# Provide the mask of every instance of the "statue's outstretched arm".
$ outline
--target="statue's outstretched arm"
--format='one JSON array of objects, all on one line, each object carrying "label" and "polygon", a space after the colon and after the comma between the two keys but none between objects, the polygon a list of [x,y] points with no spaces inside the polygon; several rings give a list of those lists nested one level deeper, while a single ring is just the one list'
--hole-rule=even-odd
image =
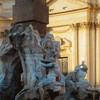
[{"label": "statue's outstretched arm", "polygon": [[46,64],[41,62],[41,66],[46,68],[50,68],[54,66],[54,63],[50,63]]}]

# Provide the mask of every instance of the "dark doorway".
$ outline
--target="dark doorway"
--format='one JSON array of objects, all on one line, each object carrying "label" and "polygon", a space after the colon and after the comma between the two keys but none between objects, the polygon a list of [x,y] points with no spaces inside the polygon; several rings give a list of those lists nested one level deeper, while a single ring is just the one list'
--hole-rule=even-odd
[{"label": "dark doorway", "polygon": [[68,57],[60,57],[59,62],[59,64],[60,68],[63,73],[68,73]]}]

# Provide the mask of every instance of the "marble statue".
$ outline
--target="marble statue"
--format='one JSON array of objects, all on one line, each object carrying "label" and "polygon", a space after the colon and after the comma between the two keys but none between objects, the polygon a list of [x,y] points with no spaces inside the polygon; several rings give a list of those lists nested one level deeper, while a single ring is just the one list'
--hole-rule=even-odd
[{"label": "marble statue", "polygon": [[[44,95],[43,97],[44,93],[43,86],[44,86],[48,85],[49,89],[50,89],[54,92],[60,92],[58,93],[63,92],[64,92],[64,81],[65,81],[63,77],[62,76],[64,75],[62,75],[60,70],[59,69],[58,62],[57,61],[60,55],[60,49],[59,42],[55,41],[53,35],[49,33],[47,33],[45,37],[45,39],[42,44],[42,46],[44,50],[44,57],[42,61],[41,62],[42,68],[43,66],[46,70],[46,72],[49,72],[45,75],[47,76],[45,77],[40,81],[38,85],[42,99],[40,100],[44,100]],[[63,91],[60,90],[63,89]]]},{"label": "marble statue", "polygon": [[31,24],[30,26],[26,28],[24,32],[21,34],[24,34],[23,40],[21,44],[21,48],[24,59],[26,71],[24,74],[24,70],[22,75],[22,77],[25,73],[26,75],[25,79],[26,77],[26,83],[24,82],[26,85],[24,86],[27,86],[31,88],[32,86],[32,82],[31,82],[33,77],[33,73],[34,73],[38,64],[39,60],[43,58],[43,51],[41,45],[40,47],[40,43],[39,38],[40,40],[39,36],[38,31],[33,31]]},{"label": "marble statue", "polygon": [[[76,66],[74,71],[69,73],[66,77],[64,76],[60,70],[59,64],[58,63],[60,55],[60,46],[58,41],[55,41],[53,35],[49,33],[46,34],[43,40],[41,38],[39,34],[38,30],[34,30],[34,27],[31,25],[27,26],[27,27],[22,24],[16,24],[12,25],[10,30],[8,33],[3,39],[0,45],[0,98],[5,99],[10,97],[10,94],[12,94],[11,99],[8,100],[31,100],[35,99],[44,100],[55,100],[57,96],[63,95],[63,100],[73,100],[77,99],[73,96],[77,96],[79,98],[78,99],[82,100],[92,93],[90,89],[88,88],[92,85],[85,78],[88,68],[85,64],[85,62],[82,62],[82,64]],[[73,95],[73,93],[78,93],[78,96],[77,95]]]},{"label": "marble statue", "polygon": [[[27,35],[23,37],[23,40],[21,44],[21,48],[23,56],[25,61],[24,60],[26,71],[26,84],[24,84],[24,86],[23,90],[18,93],[16,97],[16,100],[20,100],[18,99],[22,96],[20,95],[25,95],[30,94],[29,92],[33,90],[34,92],[34,89],[39,90],[40,94],[41,100],[44,100],[45,91],[48,90],[52,90],[52,92],[57,92],[63,94],[64,90],[64,83],[65,79],[62,79],[61,70],[60,72],[59,67],[57,61],[57,60],[60,54],[59,47],[59,42],[55,41],[53,35],[49,33],[47,33],[44,39],[41,44],[41,39],[37,30],[34,30],[32,26],[30,24],[21,34]],[[22,80],[25,73],[23,70],[22,76]]]},{"label": "marble statue", "polygon": [[[21,41],[20,46],[20,53],[19,53],[23,68],[23,73],[21,75],[21,80],[23,84],[24,82],[24,87],[22,91],[19,92],[17,96],[20,96],[23,92],[23,91],[33,88],[33,87],[35,84],[37,75],[35,74],[39,73],[39,74],[41,73],[37,72],[38,68],[38,64],[39,60],[43,58],[43,52],[42,48],[40,44],[40,39],[38,31],[33,29],[32,25],[29,25],[24,31],[20,33],[21,40],[19,41]],[[42,76],[40,75],[39,75],[40,77]]]},{"label": "marble statue", "polygon": [[[8,66],[10,65],[11,66],[10,64],[13,63],[11,62],[10,61],[10,57],[8,60],[6,56],[4,60],[3,57],[3,56],[7,54],[12,48],[12,45],[10,43],[9,38],[5,37],[3,40],[1,45],[0,46],[0,86],[4,85],[3,84],[4,79],[5,79],[7,67]],[[12,60],[11,61],[14,59],[12,58],[13,56],[11,58]],[[6,67],[6,68],[5,69],[5,67]],[[11,68],[12,67],[10,67],[10,68]]]},{"label": "marble statue", "polygon": [[50,62],[44,61],[43,61],[41,65],[43,66],[41,67],[44,67],[47,73],[45,76],[45,78],[44,76],[42,80],[40,80],[39,84],[38,82],[38,86],[41,96],[41,100],[44,100],[44,91],[43,87],[47,86],[46,87],[46,88],[52,90],[54,92],[60,92],[58,93],[62,92],[64,92],[60,90],[62,89],[64,85],[61,81],[60,83],[60,74],[57,64],[54,62],[52,62],[48,61]]},{"label": "marble statue", "polygon": [[57,60],[55,59],[60,57],[60,46],[58,41],[55,41],[53,35],[49,33],[47,33],[45,37],[45,39],[42,44],[43,48],[44,48],[45,54],[44,59],[47,60],[52,60],[50,59],[55,60]]},{"label": "marble statue", "polygon": [[[79,93],[77,95],[77,99],[84,100],[87,98],[89,100],[94,97],[92,97],[93,93],[94,92],[96,91],[93,91],[89,88],[91,88],[91,83],[87,80],[85,79],[88,68],[85,64],[84,60],[83,62],[82,60],[82,64],[76,66],[74,71],[73,71],[69,73],[68,74],[66,77],[67,79],[66,86],[68,81],[70,82],[70,86],[65,87],[68,88],[66,89],[71,88],[69,90],[70,94],[70,98],[73,96],[71,95],[73,91]],[[90,95],[91,95],[91,97],[87,97]]]},{"label": "marble statue", "polygon": [[[16,90],[19,91],[17,90],[18,88],[19,87],[15,86],[19,84],[19,79],[16,80],[16,77],[19,77],[17,76],[20,72],[19,70],[18,74],[15,75],[15,74],[17,71],[17,70],[15,71],[15,69],[19,69],[20,66],[19,65],[20,61],[19,60],[18,53],[14,47],[10,39],[10,37],[6,32],[6,34],[3,38],[2,36],[2,41],[0,45],[0,99],[5,99],[5,96],[7,99],[7,97],[11,99],[11,100],[14,99],[15,93],[16,95]],[[8,95],[11,94],[12,94],[12,96]]]}]

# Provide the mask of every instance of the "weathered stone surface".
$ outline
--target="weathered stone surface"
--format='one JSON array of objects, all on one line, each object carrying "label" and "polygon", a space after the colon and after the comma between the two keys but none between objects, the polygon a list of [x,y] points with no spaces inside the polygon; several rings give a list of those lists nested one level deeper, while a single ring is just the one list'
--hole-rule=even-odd
[{"label": "weathered stone surface", "polygon": [[46,31],[46,24],[41,23],[37,22],[33,22],[32,24],[34,28],[34,29],[39,31],[41,37],[43,37],[45,35]]},{"label": "weathered stone surface", "polygon": [[[49,33],[44,37],[43,41],[42,41],[38,32],[38,30],[34,30],[33,27],[36,23],[33,25],[26,26],[25,30],[22,24],[16,25],[15,24],[11,27],[9,35],[6,36],[0,46],[0,100],[33,100],[37,98],[39,98],[39,100],[48,100],[47,98],[45,99],[45,97],[51,98],[50,100],[54,100],[59,94],[64,96],[63,100],[73,100],[71,99],[78,100],[82,98],[80,97],[87,97],[84,99],[88,100],[92,100],[93,96],[94,93],[98,95],[99,97],[99,92],[88,88],[89,83],[85,80],[84,79],[85,74],[86,76],[87,66],[83,63],[75,67],[75,71],[70,72],[75,74],[68,74],[67,79],[63,75],[59,69],[58,61],[59,53],[59,42],[55,41],[53,35]],[[24,88],[20,91],[21,87],[22,89],[21,83],[23,83]],[[88,96],[91,95],[91,98]],[[56,99],[59,100],[61,99]]]},{"label": "weathered stone surface", "polygon": [[15,96],[21,89],[22,88],[20,80],[20,75],[22,72],[21,64],[18,55],[17,51],[15,50],[10,42],[11,42],[8,36],[5,36],[3,39],[2,44],[0,46],[0,100],[14,100]]},{"label": "weathered stone surface", "polygon": [[[30,100],[34,99],[35,91],[37,95],[37,91],[39,90],[39,94],[41,98],[41,100],[44,100],[45,96],[45,93],[49,93],[49,95],[51,98],[51,100],[52,100],[52,96],[53,98],[57,95],[62,94],[64,94],[64,87],[65,77],[60,76],[62,75],[58,67],[57,60],[59,56],[59,50],[56,48],[59,48],[59,42],[55,41],[53,35],[48,33],[45,37],[44,40],[45,41],[42,41],[39,35],[38,30],[32,28],[37,23],[34,23],[34,25],[30,25],[27,27],[26,27],[24,31],[21,31],[23,25],[16,25],[13,27],[15,31],[17,28],[17,31],[10,35],[15,39],[12,40],[15,40],[15,44],[16,44],[16,40],[20,39],[18,43],[20,44],[20,48],[16,50],[20,51],[20,55],[19,53],[20,58],[24,57],[22,58],[24,59],[20,59],[22,64],[23,72],[21,75],[21,82],[24,83],[24,87],[16,96],[15,100],[23,100],[21,99],[25,100],[30,99]],[[18,44],[13,47],[19,47]],[[43,87],[45,87],[44,89],[43,91]],[[34,28],[38,28],[36,27],[34,27]],[[32,97],[31,95],[32,93]],[[49,73],[46,73],[47,72]],[[54,94],[54,97],[53,96]]]},{"label": "weathered stone surface", "polygon": [[19,1],[16,1],[16,3],[13,8],[13,16],[15,24],[17,22],[22,22],[32,20],[47,24],[48,22],[48,18],[49,14],[48,11],[48,7],[45,5],[43,5],[45,4],[40,1],[42,0],[38,0],[30,1],[26,0],[25,2],[21,3],[23,0]]},{"label": "weathered stone surface", "polygon": [[46,4],[46,0],[15,0],[17,4],[18,3],[22,3],[29,2],[34,2],[39,3]]}]

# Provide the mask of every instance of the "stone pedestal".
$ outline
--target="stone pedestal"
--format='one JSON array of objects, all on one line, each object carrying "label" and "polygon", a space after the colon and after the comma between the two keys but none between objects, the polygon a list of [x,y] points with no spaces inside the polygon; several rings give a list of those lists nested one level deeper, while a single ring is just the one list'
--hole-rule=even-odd
[{"label": "stone pedestal", "polygon": [[13,15],[14,23],[26,23],[30,24],[31,23],[33,25],[34,29],[38,30],[41,35],[46,33],[46,25],[48,24],[49,12],[48,7],[46,5],[46,1],[44,0],[16,0],[15,3],[15,5],[13,7]]}]

